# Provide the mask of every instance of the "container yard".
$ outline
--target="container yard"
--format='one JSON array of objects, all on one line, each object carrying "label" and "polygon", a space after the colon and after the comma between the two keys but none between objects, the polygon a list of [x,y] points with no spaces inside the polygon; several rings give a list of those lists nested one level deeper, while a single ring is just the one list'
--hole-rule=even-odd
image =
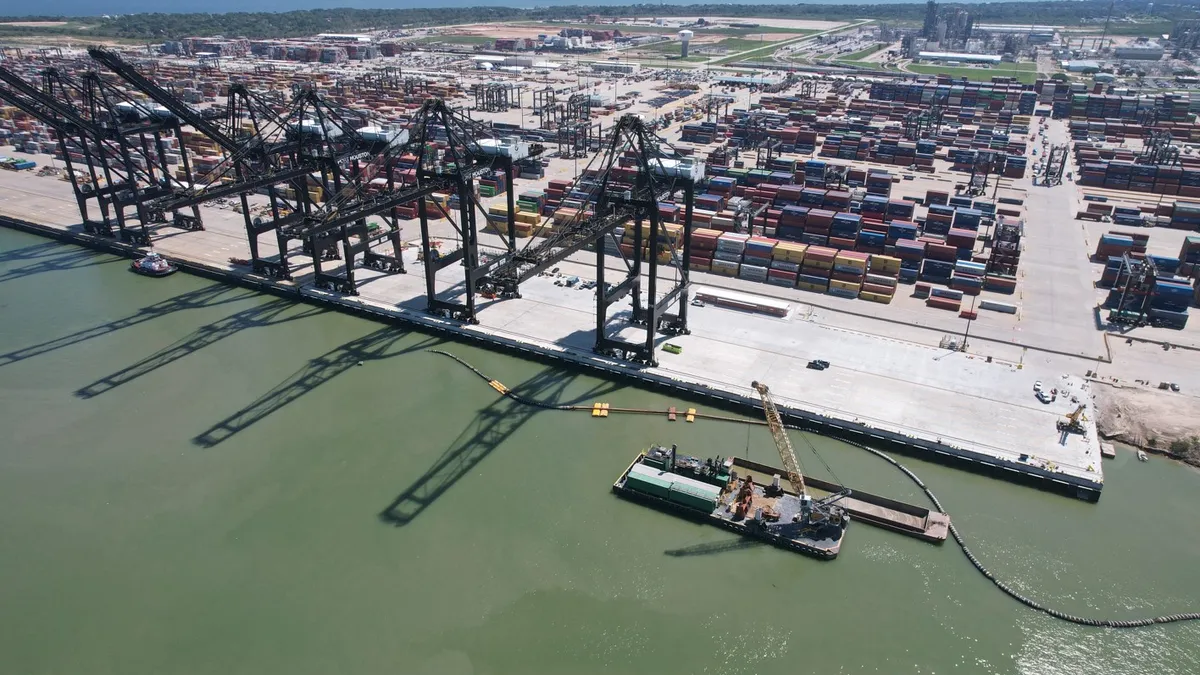
[{"label": "container yard", "polygon": [[[640,381],[709,394],[727,404],[753,403],[746,376],[775,371],[781,411],[839,434],[871,438],[1095,500],[1104,482],[1090,388],[1098,358],[1112,359],[1107,335],[1200,348],[1200,328],[1188,322],[1200,252],[1200,160],[1191,155],[1197,103],[1186,93],[1127,96],[1054,80],[970,82],[943,76],[855,78],[794,69],[769,75],[731,63],[722,70],[615,63],[595,55],[614,34],[564,35],[526,25],[518,41],[487,50],[430,49],[431,41],[472,32],[326,36],[303,42],[182,40],[152,59],[103,48],[10,59],[2,65],[0,211],[11,225],[131,254],[150,246],[187,270],[593,367]],[[76,102],[89,91],[105,91],[122,126],[117,136]],[[805,27],[792,41],[823,40],[841,27]],[[1081,433],[1060,432],[1058,423],[1082,405]],[[46,95],[38,84],[46,71],[62,81],[63,96]]]}]

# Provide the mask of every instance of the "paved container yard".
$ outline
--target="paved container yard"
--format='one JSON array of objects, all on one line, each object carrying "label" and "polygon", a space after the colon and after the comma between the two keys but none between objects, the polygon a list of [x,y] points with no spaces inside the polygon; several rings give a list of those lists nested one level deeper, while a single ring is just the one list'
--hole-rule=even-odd
[{"label": "paved container yard", "polygon": [[[772,318],[713,306],[691,307],[692,334],[669,340],[684,347],[680,355],[661,354],[658,368],[638,369],[639,373],[752,400],[751,380],[769,381],[782,406],[959,449],[1015,469],[1074,478],[1097,487],[1102,481],[1098,442],[1090,413],[1087,435],[1069,435],[1063,445],[1054,423],[1076,408],[1070,398],[1091,406],[1086,382],[1042,366],[995,360],[822,323],[812,319],[823,314],[800,302],[790,302],[787,318]],[[592,292],[556,285],[548,275],[522,286],[522,299],[483,301],[479,326],[457,326],[457,330],[497,337],[570,355],[590,363],[601,361],[591,353],[594,325]],[[311,265],[298,257],[294,284],[303,294],[350,305],[367,305],[387,313],[424,315],[424,285],[414,247],[404,255],[410,274],[386,276],[363,268],[361,296],[345,297],[314,289],[308,281]],[[205,232],[166,231],[156,239],[156,249],[165,255],[242,275],[227,259],[249,255],[239,214],[207,208]],[[0,173],[0,215],[32,221],[63,231],[81,231],[68,184],[49,178]],[[1042,404],[1034,396],[1034,383],[1061,391],[1054,403]],[[820,372],[804,367],[810,359],[825,359],[833,366]],[[453,283],[437,290],[448,298],[456,295]]]},{"label": "paved container yard", "polygon": [[[587,93],[596,101],[586,114],[587,123],[609,129],[625,114],[634,114],[661,139],[708,162],[709,177],[696,194],[734,184],[695,226],[733,230],[734,198],[774,208],[752,234],[806,243],[864,255],[899,261],[902,235],[869,244],[867,229],[910,219],[920,225],[917,264],[890,272],[891,294],[872,302],[864,281],[845,297],[802,289],[833,289],[833,270],[820,283],[771,285],[737,273],[755,265],[738,250],[733,277],[692,269],[691,298],[701,292],[712,301],[689,307],[691,334],[656,340],[682,348],[678,354],[657,350],[658,367],[646,368],[593,355],[595,254],[582,249],[561,260],[551,273],[522,282],[517,300],[477,299],[479,325],[463,325],[427,315],[418,221],[401,221],[407,275],[387,275],[365,268],[356,269],[358,295],[344,296],[316,289],[310,260],[292,246],[293,282],[252,279],[270,290],[291,292],[558,356],[609,370],[753,404],[750,380],[767,380],[788,409],[858,433],[879,434],[979,462],[1098,489],[1102,480],[1089,379],[1102,370],[1106,378],[1190,381],[1189,369],[1162,364],[1195,360],[1189,355],[1149,356],[1161,343],[1200,349],[1200,322],[1179,330],[1147,326],[1130,329],[1106,325],[1099,307],[1107,292],[1096,285],[1102,266],[1089,260],[1099,237],[1115,226],[1074,219],[1098,193],[1149,210],[1157,197],[1065,183],[1049,188],[1035,184],[1033,162],[1045,161],[1046,144],[1068,145],[1077,129],[1070,120],[1039,121],[1032,90],[1001,82],[974,88],[941,82],[950,121],[912,137],[905,129],[933,85],[880,80],[743,72],[714,55],[704,66],[666,70],[623,65],[625,44],[606,51],[498,54],[489,50],[417,51],[388,37],[379,46],[397,48],[387,59],[320,64],[280,61],[260,71],[265,54],[231,56],[222,66],[278,91],[305,79],[340,103],[401,124],[431,95],[480,122],[498,124],[496,136],[520,132],[547,145],[539,164],[503,191],[476,197],[481,210],[504,206],[510,194],[544,189],[537,216],[545,219],[577,195],[549,183],[582,180],[597,154],[570,157],[554,139],[551,107],[535,112],[533,100],[553,90],[560,105],[572,94]],[[230,200],[202,207],[206,230],[193,233],[156,225],[155,250],[215,274],[250,279],[239,260],[250,257],[242,218]],[[67,182],[29,172],[0,172],[0,214],[75,234],[79,215]],[[784,234],[786,208],[813,203],[777,197],[787,187],[811,186],[819,190],[815,210],[861,218],[850,238],[819,227]],[[790,23],[776,28],[800,31],[766,38],[802,48],[850,49],[865,27]],[[417,31],[420,45],[448,31],[477,41],[503,29],[522,41],[548,30],[544,25],[509,24]],[[796,134],[777,158],[752,149],[737,150],[752,118],[783,139],[784,127]],[[192,69],[185,88],[204,107],[225,105],[218,84],[228,73],[199,75]],[[416,91],[392,83],[390,93],[371,83],[381,67],[397,63],[425,83]],[[981,187],[963,200],[979,162],[961,155],[995,148],[1009,159],[1004,169],[985,168]],[[479,108],[473,86],[503,84],[518,105]],[[995,235],[1006,217],[1020,223],[1020,243],[1010,268]],[[1154,228],[1147,251],[1177,256],[1184,231]],[[463,297],[460,266],[440,272],[435,295],[451,301]],[[1085,435],[1060,436],[1055,423],[1083,404]],[[783,308],[781,318],[719,306],[732,292],[743,302]],[[446,219],[430,221],[430,235],[453,252],[460,237]],[[631,312],[625,300],[606,329],[632,340],[638,331],[624,324]],[[813,159],[847,171],[830,182],[803,169]],[[503,251],[502,237],[482,230],[477,237],[484,254]],[[965,295],[944,310],[924,296],[934,290]],[[274,234],[258,237],[262,258],[279,255]],[[900,153],[903,138],[920,138],[935,148]],[[948,200],[954,224],[938,219],[929,204]],[[872,191],[868,177],[879,169],[888,172],[884,192]],[[621,279],[623,261],[607,256],[608,282]],[[158,64],[180,75],[193,60],[183,58]],[[773,77],[769,92],[735,76]],[[953,267],[953,279],[925,270],[930,261]],[[697,120],[723,127],[715,136],[697,133]],[[869,196],[883,197],[889,209],[868,211]],[[730,105],[706,110],[708,96],[726,97]],[[697,47],[714,42],[725,28],[697,37]],[[831,362],[827,371],[806,368],[812,358]],[[1044,404],[1034,395],[1037,383],[1055,399]],[[679,272],[663,264],[659,277],[672,282]],[[678,25],[636,29],[673,35]],[[974,210],[977,225],[964,218],[953,207]],[[746,54],[763,50],[733,37]],[[263,208],[266,197],[250,195],[251,208]],[[197,154],[221,153],[202,140]],[[719,270],[711,253],[700,269]],[[541,241],[536,237],[517,240],[518,249]],[[935,222],[957,229],[957,236],[931,226]],[[39,166],[53,162],[47,154],[34,154]],[[798,134],[820,134],[804,147]],[[756,166],[772,178],[746,176]]]}]

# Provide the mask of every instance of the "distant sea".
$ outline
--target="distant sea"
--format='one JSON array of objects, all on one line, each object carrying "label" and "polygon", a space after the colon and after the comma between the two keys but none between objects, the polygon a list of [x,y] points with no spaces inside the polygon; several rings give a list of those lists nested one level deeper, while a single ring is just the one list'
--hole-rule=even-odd
[{"label": "distant sea", "polygon": [[[34,3],[9,3],[0,10],[0,16],[89,16],[154,12],[167,13],[281,12],[299,10],[338,8],[389,9],[405,9],[419,7],[456,7],[501,6],[529,7],[567,5],[621,5],[638,4],[627,0],[588,0],[584,2],[558,1],[554,0],[533,2],[526,0],[417,0],[407,1],[385,0],[226,0],[44,0]],[[834,4],[834,0],[821,0],[815,3],[798,3],[793,0],[733,0],[720,4]],[[841,0],[836,4],[918,4],[922,0]],[[659,4],[670,5],[703,4],[690,0],[670,0]],[[986,0],[957,0],[961,2],[977,2]]]}]

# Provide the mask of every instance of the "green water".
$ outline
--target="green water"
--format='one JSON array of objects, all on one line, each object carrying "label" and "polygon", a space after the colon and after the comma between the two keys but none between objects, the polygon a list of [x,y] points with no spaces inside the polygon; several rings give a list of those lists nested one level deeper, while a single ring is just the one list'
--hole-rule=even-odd
[{"label": "green water", "polygon": [[[742,426],[540,411],[509,403],[452,360],[425,351],[437,344],[532,397],[627,406],[697,404],[188,277],[151,280],[129,274],[123,261],[0,229],[0,673],[431,673],[1194,673],[1200,671],[1200,625],[1174,625],[1127,632],[1071,626],[1024,608],[995,590],[951,544],[939,547],[853,524],[839,558],[830,564],[761,546],[720,551],[731,535],[619,500],[608,488],[639,448],[654,440],[700,455],[743,453],[770,462],[774,453],[767,432]],[[1141,464],[1124,454],[1106,465],[1107,486],[1100,504],[1089,504],[919,461],[904,459],[937,492],[986,565],[1028,594],[1071,613],[1125,618],[1198,609],[1200,473],[1162,460]],[[852,486],[920,502],[915,486],[884,462],[831,440],[813,439],[837,476]],[[806,445],[796,438],[807,471],[827,474]]]}]

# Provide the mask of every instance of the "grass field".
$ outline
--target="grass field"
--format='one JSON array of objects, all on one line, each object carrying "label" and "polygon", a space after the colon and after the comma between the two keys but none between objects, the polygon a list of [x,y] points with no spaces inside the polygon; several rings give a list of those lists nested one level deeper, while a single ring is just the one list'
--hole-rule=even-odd
[{"label": "grass field", "polygon": [[437,43],[467,45],[479,45],[494,42],[495,38],[487,36],[463,35],[438,35],[432,36],[416,38],[411,41],[418,43]]},{"label": "grass field", "polygon": [[689,63],[702,63],[708,61],[709,57],[698,55],[690,55],[686,59],[676,58],[665,59],[665,54],[651,54],[645,55],[623,54],[622,59],[643,62],[643,65],[659,67],[673,67]]},{"label": "grass field", "polygon": [[1003,63],[990,68],[956,67],[924,64],[907,66],[908,70],[914,73],[933,75],[948,75],[955,78],[965,77],[972,81],[989,82],[991,78],[996,76],[1015,77],[1020,83],[1031,84],[1037,80],[1037,66],[1033,63]]},{"label": "grass field", "polygon": [[[713,62],[713,65],[720,65],[733,62],[768,58],[781,46],[796,41],[800,41],[804,36],[800,36],[791,40],[769,43],[765,46],[751,51],[739,54],[735,53],[731,55]],[[754,44],[758,43],[754,41],[748,41]]]},{"label": "grass field", "polygon": [[838,61],[860,61],[872,55],[885,48],[888,45],[884,43],[879,43],[865,49],[837,58]]},{"label": "grass field", "polygon": [[648,51],[657,52],[679,54],[681,47],[680,42],[672,40],[653,44],[646,46],[642,46],[630,48],[630,50]]},{"label": "grass field", "polygon": [[765,47],[775,44],[780,41],[769,41],[752,39],[734,38],[728,38],[717,43],[714,46],[726,49],[732,53],[737,52]]}]

